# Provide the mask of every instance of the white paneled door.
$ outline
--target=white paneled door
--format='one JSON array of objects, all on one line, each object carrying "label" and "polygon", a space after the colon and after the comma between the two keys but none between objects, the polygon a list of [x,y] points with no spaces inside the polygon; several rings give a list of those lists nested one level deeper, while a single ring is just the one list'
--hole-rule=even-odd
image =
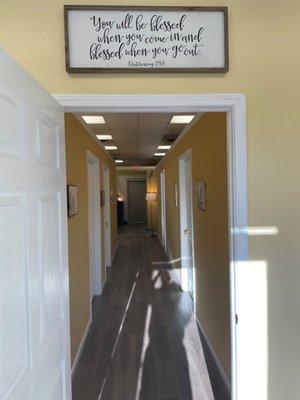
[{"label": "white paneled door", "polygon": [[[128,196],[128,222],[133,223],[147,223],[147,216],[146,193],[146,184],[145,180],[127,180],[128,190],[127,188]],[[151,218],[152,221],[152,215]]]},{"label": "white paneled door", "polygon": [[64,117],[63,110],[53,98],[46,92],[13,60],[0,48],[0,399],[5,400],[71,400],[70,369],[67,241],[66,191],[64,129]]},{"label": "white paneled door", "polygon": [[181,249],[181,272],[182,286],[183,290],[188,291],[194,300],[194,246],[193,223],[193,213],[192,190],[192,168],[191,151],[187,150],[184,154],[179,157],[179,181],[180,203],[180,227]]}]

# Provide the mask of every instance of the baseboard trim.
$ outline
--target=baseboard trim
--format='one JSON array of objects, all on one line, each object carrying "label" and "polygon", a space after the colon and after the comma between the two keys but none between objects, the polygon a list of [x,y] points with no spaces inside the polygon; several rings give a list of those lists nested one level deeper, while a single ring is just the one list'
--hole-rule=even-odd
[{"label": "baseboard trim", "polygon": [[215,351],[212,345],[199,320],[195,314],[195,317],[198,327],[201,332],[206,344],[211,356],[211,357],[215,364],[215,366],[219,373],[224,385],[225,386],[228,393],[230,396],[231,390],[231,384],[223,368]]},{"label": "baseboard trim", "polygon": [[74,375],[80,358],[84,345],[86,341],[87,336],[89,332],[90,327],[92,322],[92,318],[91,316],[87,324],[84,334],[82,338],[78,349],[71,369],[71,373],[72,379]]}]

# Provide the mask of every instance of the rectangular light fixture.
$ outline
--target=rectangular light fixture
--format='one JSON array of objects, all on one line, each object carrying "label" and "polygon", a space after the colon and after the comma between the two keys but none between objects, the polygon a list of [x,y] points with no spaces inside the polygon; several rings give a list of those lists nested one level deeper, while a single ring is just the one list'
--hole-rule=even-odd
[{"label": "rectangular light fixture", "polygon": [[105,124],[105,120],[104,120],[103,116],[89,115],[85,116],[82,116],[82,119],[88,124]]},{"label": "rectangular light fixture", "polygon": [[117,150],[117,146],[113,145],[110,146],[109,144],[108,146],[104,146],[106,150]]},{"label": "rectangular light fixture", "polygon": [[159,152],[155,152],[157,153],[154,153],[154,156],[162,157],[165,156],[166,153]]},{"label": "rectangular light fixture", "polygon": [[176,115],[174,116],[173,116],[170,122],[172,124],[187,124],[191,122],[193,120],[194,116],[195,115]]},{"label": "rectangular light fixture", "polygon": [[158,148],[158,150],[167,150],[171,148],[171,145],[159,145]]},{"label": "rectangular light fixture", "polygon": [[112,135],[106,134],[99,134],[95,136],[100,140],[106,141],[107,140],[111,140],[113,139]]},{"label": "rectangular light fixture", "polygon": [[124,162],[124,161],[120,159],[116,159],[115,162],[115,163],[120,164]]}]

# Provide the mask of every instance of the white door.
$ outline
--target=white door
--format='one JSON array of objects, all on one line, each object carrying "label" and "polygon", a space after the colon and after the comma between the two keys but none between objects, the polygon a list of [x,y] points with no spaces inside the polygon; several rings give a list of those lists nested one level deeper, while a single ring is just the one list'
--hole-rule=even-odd
[{"label": "white door", "polygon": [[[146,184],[145,180],[127,180],[128,190],[127,189],[128,196],[128,222],[133,223],[147,223],[147,217],[146,194]],[[152,215],[151,216],[151,224],[152,222]],[[152,208],[150,213],[152,214]]]},{"label": "white door", "polygon": [[0,398],[7,400],[60,400],[71,399],[69,327],[69,298],[68,281],[66,191],[64,125],[64,117],[63,110],[53,98],[8,55],[0,48],[0,328]]},{"label": "white door", "polygon": [[89,251],[90,273],[90,303],[91,303],[95,294],[95,254],[94,250],[95,246],[94,235],[94,218],[95,213],[94,206],[94,168],[92,163],[88,161],[88,206],[89,228]]},{"label": "white door", "polygon": [[105,241],[105,266],[110,268],[111,264],[111,227],[110,210],[111,204],[110,181],[110,173],[109,169],[105,164],[104,166],[104,171],[103,169],[104,177],[104,190],[105,194],[104,209],[104,229],[105,235],[104,233]]},{"label": "white door", "polygon": [[101,260],[100,239],[100,198],[99,163],[99,159],[88,151],[87,156],[88,184],[88,210],[89,242],[89,250],[90,272],[90,304],[92,304],[93,296],[101,294],[102,288]]},{"label": "white door", "polygon": [[161,211],[161,233],[162,237],[161,238],[163,247],[166,249],[166,206],[165,187],[165,170],[162,170],[160,174],[160,191]]},{"label": "white door", "polygon": [[183,290],[188,291],[194,298],[194,262],[193,239],[193,218],[192,209],[193,205],[192,200],[192,176],[191,153],[189,150],[179,157],[179,180],[180,202],[180,226],[181,248],[181,268],[182,286]]}]

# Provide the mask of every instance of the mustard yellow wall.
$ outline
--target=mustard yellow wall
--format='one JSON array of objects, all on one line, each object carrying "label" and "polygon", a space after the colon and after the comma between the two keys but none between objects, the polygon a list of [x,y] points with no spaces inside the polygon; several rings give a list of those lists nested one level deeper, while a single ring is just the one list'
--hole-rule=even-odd
[{"label": "mustard yellow wall", "polygon": [[[298,50],[300,33],[300,0],[231,0],[189,1],[175,0],[153,1],[151,5],[223,5],[229,7],[229,43],[230,69],[227,74],[148,74],[84,75],[68,75],[65,71],[63,17],[63,4],[99,4],[99,0],[25,0],[2,0],[0,16],[0,44],[51,93],[224,93],[241,92],[247,95],[248,216],[250,226],[278,226],[279,234],[275,236],[250,236],[249,241],[249,256],[251,261],[262,260],[267,264],[268,328],[268,399],[275,400],[300,398],[299,372],[300,368],[299,317],[300,289],[299,261],[300,257],[300,214],[299,210],[300,190],[300,178],[299,157],[300,152],[299,119],[300,89],[300,54]],[[124,5],[131,4],[149,5],[147,0],[113,0],[100,3]]]},{"label": "mustard yellow wall", "polygon": [[[89,267],[88,215],[87,160],[87,149],[98,157],[100,162],[100,186],[103,190],[103,162],[110,168],[111,189],[116,193],[116,167],[111,159],[90,136],[76,118],[71,114],[65,114],[65,120],[66,152],[67,178],[67,183],[70,184],[78,185],[78,204],[79,210],[78,214],[68,219],[69,263],[70,297],[71,350],[72,362],[73,362],[87,325],[90,316],[89,293],[90,288]],[[111,229],[112,251],[114,250],[117,242],[116,207],[115,201],[111,203]],[[104,242],[102,239],[102,276],[105,276],[104,261]],[[101,237],[104,238],[104,231],[103,220],[104,222],[103,208],[101,208]]]},{"label": "mustard yellow wall", "polygon": [[[190,148],[192,155],[192,176],[193,186],[197,181],[205,180],[207,184],[207,212],[198,210],[193,196],[193,208],[195,251],[195,294],[197,317],[209,338],[220,361],[228,377],[230,377],[230,313],[229,266],[228,251],[227,174],[226,113],[207,113],[200,119],[169,154],[157,168],[156,175],[158,183],[161,170],[165,168],[166,186],[167,253],[172,260],[181,258],[180,245],[180,208],[175,206],[174,197],[174,184],[178,185],[179,192],[179,174],[178,157]],[[161,218],[158,214],[158,229],[161,234]],[[160,185],[158,184],[159,199],[160,201]],[[181,263],[177,263],[178,270]]]}]

